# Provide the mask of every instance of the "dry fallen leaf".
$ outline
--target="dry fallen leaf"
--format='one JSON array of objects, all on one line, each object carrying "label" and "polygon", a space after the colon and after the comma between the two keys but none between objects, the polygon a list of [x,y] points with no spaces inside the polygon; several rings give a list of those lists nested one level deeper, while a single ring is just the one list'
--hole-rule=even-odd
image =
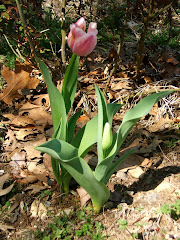
[{"label": "dry fallen leaf", "polygon": [[36,184],[29,186],[26,188],[25,187],[25,191],[32,190],[32,192],[30,193],[34,194],[46,189],[50,187],[46,186],[34,185]]},{"label": "dry fallen leaf", "polygon": [[12,226],[8,225],[0,224],[0,230],[5,231],[6,232],[9,228],[9,230],[16,229]]},{"label": "dry fallen leaf", "polygon": [[33,68],[31,64],[31,62],[26,61],[25,63],[21,63],[18,61],[16,61],[15,64],[15,71],[11,71],[9,68],[4,65],[3,64],[3,69],[1,72],[2,77],[6,80],[7,84],[7,86],[2,92],[0,95],[0,99],[2,100],[9,105],[10,105],[14,104],[12,103],[13,99],[18,98],[18,99],[22,97],[22,96],[19,92],[19,90],[24,89],[35,89],[39,82],[39,79],[30,77],[30,73],[32,72]]},{"label": "dry fallen leaf", "polygon": [[10,151],[10,152],[14,150],[15,149],[17,145],[17,141],[14,133],[11,129],[8,129],[8,131],[6,135],[6,139],[3,144],[5,147],[5,151]]},{"label": "dry fallen leaf", "polygon": [[46,112],[43,107],[44,106],[40,106],[32,104],[28,102],[26,104],[25,103],[21,109],[20,108],[19,114],[22,115],[27,114],[29,118],[33,120],[37,125],[45,125],[47,124],[52,125],[52,119],[51,115]]},{"label": "dry fallen leaf", "polygon": [[43,94],[35,96],[34,95],[35,101],[34,99],[33,104],[47,107],[51,105],[50,104],[49,95],[47,94]]},{"label": "dry fallen leaf", "polygon": [[35,150],[35,146],[36,147],[46,142],[46,140],[45,135],[44,137],[42,133],[41,135],[38,135],[36,139],[37,140],[33,140],[26,142],[24,142],[22,148],[23,149],[26,151],[26,159],[30,161],[31,159],[38,158],[38,159],[41,158],[41,152],[37,150]]},{"label": "dry fallen leaf", "polygon": [[121,78],[118,79],[119,78],[117,78],[113,80],[115,81],[119,81],[117,83],[113,82],[111,85],[111,89],[114,91],[122,89],[131,89],[132,88],[129,83],[129,81],[128,83],[129,78],[123,78],[125,79]]},{"label": "dry fallen leaf", "polygon": [[83,207],[90,198],[90,196],[86,191],[84,188],[81,187],[77,189],[78,194],[80,198],[81,208],[83,208]]},{"label": "dry fallen leaf", "polygon": [[168,63],[172,63],[174,65],[178,65],[179,61],[178,61],[173,57],[172,56],[170,57],[165,61]]},{"label": "dry fallen leaf", "polygon": [[9,174],[5,174],[1,176],[0,177],[0,196],[2,196],[8,194],[12,189],[14,185],[15,184],[12,184],[8,187],[4,189],[3,190],[3,186],[5,182],[9,177]]},{"label": "dry fallen leaf", "polygon": [[31,206],[31,210],[30,211],[32,215],[32,217],[41,217],[39,218],[43,219],[45,218],[47,214],[47,210],[43,203],[41,203],[37,200],[34,200]]},{"label": "dry fallen leaf", "polygon": [[11,121],[7,123],[9,124],[9,125],[17,127],[27,127],[27,125],[31,125],[35,126],[35,124],[32,119],[29,118],[25,116],[17,116],[10,113],[8,114],[3,114],[3,117],[7,118]]}]

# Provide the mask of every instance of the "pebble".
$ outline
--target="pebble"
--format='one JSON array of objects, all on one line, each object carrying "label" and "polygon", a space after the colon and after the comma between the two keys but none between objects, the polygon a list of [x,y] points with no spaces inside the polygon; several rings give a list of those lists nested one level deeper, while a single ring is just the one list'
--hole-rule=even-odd
[{"label": "pebble", "polygon": [[153,203],[157,202],[159,198],[159,194],[157,193],[148,193],[146,196],[147,199],[150,204]]},{"label": "pebble", "polygon": [[144,172],[141,167],[137,166],[135,169],[130,169],[128,172],[131,176],[138,179],[142,177],[144,173]]}]

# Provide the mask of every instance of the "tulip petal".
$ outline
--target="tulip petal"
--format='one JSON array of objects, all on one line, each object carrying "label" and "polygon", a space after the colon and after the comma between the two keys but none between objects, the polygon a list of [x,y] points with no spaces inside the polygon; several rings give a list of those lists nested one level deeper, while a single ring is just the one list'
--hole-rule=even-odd
[{"label": "tulip petal", "polygon": [[75,27],[72,31],[72,34],[75,38],[76,39],[81,37],[85,35],[86,35],[86,31],[85,33],[82,29],[76,27],[76,29]]},{"label": "tulip petal", "polygon": [[90,33],[91,32],[97,35],[98,32],[97,27],[97,23],[93,22],[92,21],[89,25],[87,32]]},{"label": "tulip petal", "polygon": [[86,27],[86,23],[84,18],[82,17],[76,22],[76,26],[81,29],[85,31]]},{"label": "tulip petal", "polygon": [[95,34],[89,33],[84,34],[82,37],[81,37],[75,40],[72,50],[74,53],[80,56],[86,56],[91,53],[94,48],[95,47],[97,42],[97,38]]},{"label": "tulip petal", "polygon": [[97,27],[97,23],[93,22],[90,23],[89,26],[87,33],[85,31],[86,27],[86,23],[84,18],[82,16],[75,24],[71,24],[70,27],[70,31],[68,35],[68,39],[67,41],[70,48],[72,49],[73,53],[74,53],[80,56],[85,56],[92,52],[97,43],[97,36],[96,36],[98,32]]},{"label": "tulip petal", "polygon": [[73,36],[71,30],[68,35],[68,37],[67,41],[70,48],[72,48],[74,44],[75,38]]}]

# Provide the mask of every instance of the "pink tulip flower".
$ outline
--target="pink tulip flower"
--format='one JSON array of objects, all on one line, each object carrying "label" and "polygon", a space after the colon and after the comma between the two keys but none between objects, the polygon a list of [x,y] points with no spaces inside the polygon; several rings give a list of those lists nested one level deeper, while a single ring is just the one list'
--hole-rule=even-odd
[{"label": "pink tulip flower", "polygon": [[70,27],[70,31],[68,37],[68,44],[69,46],[76,55],[81,56],[86,56],[92,52],[95,47],[97,43],[97,34],[98,32],[97,27],[97,23],[93,22],[90,23],[88,28],[87,33],[85,32],[86,28],[86,23],[84,18],[82,16],[75,24],[71,24]]}]

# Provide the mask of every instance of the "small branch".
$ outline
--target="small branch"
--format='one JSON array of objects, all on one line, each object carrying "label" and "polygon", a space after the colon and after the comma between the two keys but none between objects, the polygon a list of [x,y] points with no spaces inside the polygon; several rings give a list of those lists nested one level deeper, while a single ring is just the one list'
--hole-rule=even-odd
[{"label": "small branch", "polygon": [[17,57],[17,58],[22,60],[25,61],[25,59],[20,53],[19,51],[19,54],[14,50],[7,37],[4,33],[3,35],[5,38],[9,46],[13,52]]},{"label": "small branch", "polygon": [[[154,0],[152,0],[151,3],[149,12],[147,17],[144,17],[144,23],[143,29],[141,33],[140,39],[138,43],[137,50],[136,71],[137,77],[139,80],[140,76],[140,69],[142,62],[143,58],[142,53],[143,55],[144,45],[144,44],[146,33],[148,29],[148,25],[150,20],[156,16],[169,8],[173,4],[173,0],[170,4],[156,12],[157,13],[153,13],[154,9]],[[143,11],[142,14],[144,16],[143,13]],[[141,7],[141,2],[140,5]],[[142,11],[144,10],[140,10]]]},{"label": "small branch", "polygon": [[66,62],[65,49],[66,38],[65,25],[65,9],[66,1],[64,0],[62,0],[62,9],[61,24],[61,34],[62,38],[61,51],[61,55],[62,61],[65,67]]},{"label": "small branch", "polygon": [[20,0],[14,0],[16,1],[16,5],[17,5],[20,17],[21,20],[23,25],[24,31],[24,32],[27,36],[27,38],[29,42],[31,50],[32,55],[33,54],[36,59],[37,57],[34,45],[29,32],[27,28],[27,26],[24,15],[22,9],[21,5],[19,1]]},{"label": "small branch", "polygon": [[126,10],[124,23],[122,27],[122,30],[120,36],[120,42],[118,46],[117,54],[116,56],[114,65],[112,70],[111,71],[109,76],[107,82],[106,86],[104,90],[104,92],[105,94],[110,83],[112,77],[117,68],[117,65],[119,60],[120,54],[122,50],[122,48],[124,44],[125,30],[129,14],[130,0],[127,0],[127,5]]}]

